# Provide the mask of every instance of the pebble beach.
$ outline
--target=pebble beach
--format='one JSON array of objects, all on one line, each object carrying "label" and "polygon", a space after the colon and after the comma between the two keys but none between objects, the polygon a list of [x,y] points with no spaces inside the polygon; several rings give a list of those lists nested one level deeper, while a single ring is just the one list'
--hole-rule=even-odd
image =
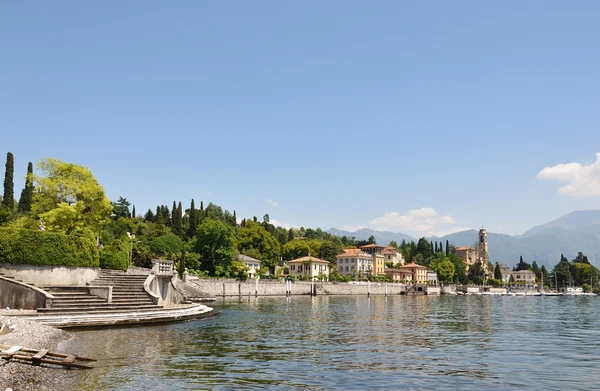
[{"label": "pebble beach", "polygon": [[[0,391],[8,389],[16,390],[34,390],[38,391],[57,390],[69,390],[72,370],[53,366],[34,366],[30,363],[0,359]],[[72,338],[72,334],[68,332],[31,321],[21,319],[17,316],[10,316],[10,311],[0,311],[0,320],[5,323],[9,322],[17,327],[15,331],[8,334],[0,335],[0,344],[13,346],[17,345],[35,349],[42,348],[52,351],[60,351],[60,344]]]}]

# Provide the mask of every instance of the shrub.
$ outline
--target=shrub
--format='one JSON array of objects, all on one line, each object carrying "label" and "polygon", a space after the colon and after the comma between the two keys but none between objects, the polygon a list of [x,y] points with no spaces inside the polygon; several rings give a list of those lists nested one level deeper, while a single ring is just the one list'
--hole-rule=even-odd
[{"label": "shrub", "polygon": [[127,270],[129,263],[129,251],[126,243],[119,240],[117,240],[112,243],[103,247],[100,251],[100,267],[104,269],[123,270]]},{"label": "shrub", "polygon": [[39,231],[20,228],[0,228],[0,262],[11,264],[27,264],[41,266],[99,267],[98,252],[94,245],[94,241],[88,234],[78,233],[70,236],[63,233]]}]

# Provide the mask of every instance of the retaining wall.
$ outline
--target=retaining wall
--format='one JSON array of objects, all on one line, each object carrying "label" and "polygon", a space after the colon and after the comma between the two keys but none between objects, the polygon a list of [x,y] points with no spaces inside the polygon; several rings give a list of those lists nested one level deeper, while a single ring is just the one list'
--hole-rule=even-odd
[{"label": "retaining wall", "polygon": [[13,277],[26,283],[40,287],[53,286],[86,286],[86,284],[98,278],[100,270],[99,268],[77,267],[41,266],[28,265],[0,264],[0,272],[9,277]]},{"label": "retaining wall", "polygon": [[[257,289],[255,280],[249,280],[244,282],[240,282],[233,279],[202,279],[191,277],[187,282],[197,285],[204,293],[213,297],[238,296],[254,296],[258,290],[258,296],[286,296],[286,285],[285,281],[273,280],[259,280]],[[315,282],[317,295],[367,295],[369,289],[368,285],[356,285],[347,283]],[[291,284],[291,295],[311,295],[311,282],[295,282]],[[404,292],[406,286],[399,284],[393,284],[387,283],[387,295],[397,295]],[[370,286],[370,291],[371,295],[385,295],[386,291],[386,286],[382,283],[379,285],[373,282]]]},{"label": "retaining wall", "polygon": [[[6,278],[0,277],[0,308],[10,307],[12,309],[21,309],[34,310],[38,308],[42,308],[46,306],[46,299],[51,297],[51,296],[36,288]],[[48,299],[50,305],[51,299]]]}]

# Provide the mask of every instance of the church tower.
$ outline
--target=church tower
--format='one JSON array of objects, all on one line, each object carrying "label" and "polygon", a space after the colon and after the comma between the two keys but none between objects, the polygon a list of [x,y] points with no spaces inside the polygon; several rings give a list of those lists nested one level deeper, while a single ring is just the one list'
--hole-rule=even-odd
[{"label": "church tower", "polygon": [[488,241],[488,237],[486,229],[482,227],[479,231],[479,242],[478,244],[479,256],[487,274],[488,272],[489,254]]}]

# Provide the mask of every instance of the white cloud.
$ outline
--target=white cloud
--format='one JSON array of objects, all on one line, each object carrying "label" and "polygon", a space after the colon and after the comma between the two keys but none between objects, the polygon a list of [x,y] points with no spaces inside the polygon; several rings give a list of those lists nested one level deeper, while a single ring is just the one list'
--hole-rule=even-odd
[{"label": "white cloud", "polygon": [[299,226],[292,224],[287,223],[278,221],[278,220],[270,218],[270,224],[274,225],[276,227],[282,227],[286,229],[295,228],[299,228]]},{"label": "white cloud", "polygon": [[432,208],[424,207],[420,209],[409,210],[405,215],[398,212],[390,212],[386,213],[382,216],[370,221],[369,226],[377,230],[381,230],[407,232],[418,235],[433,235],[442,236],[448,233],[457,232],[465,228],[456,226],[456,222],[452,216],[448,215],[440,215],[437,211]]},{"label": "white cloud", "polygon": [[277,207],[279,204],[275,201],[271,199],[265,199],[265,201],[273,206]]},{"label": "white cloud", "polygon": [[596,162],[587,165],[583,165],[579,163],[573,163],[559,164],[551,167],[547,167],[538,173],[537,180],[554,180],[568,183],[558,189],[558,193],[572,196],[583,197],[589,197],[600,196],[600,153],[596,153]]}]

